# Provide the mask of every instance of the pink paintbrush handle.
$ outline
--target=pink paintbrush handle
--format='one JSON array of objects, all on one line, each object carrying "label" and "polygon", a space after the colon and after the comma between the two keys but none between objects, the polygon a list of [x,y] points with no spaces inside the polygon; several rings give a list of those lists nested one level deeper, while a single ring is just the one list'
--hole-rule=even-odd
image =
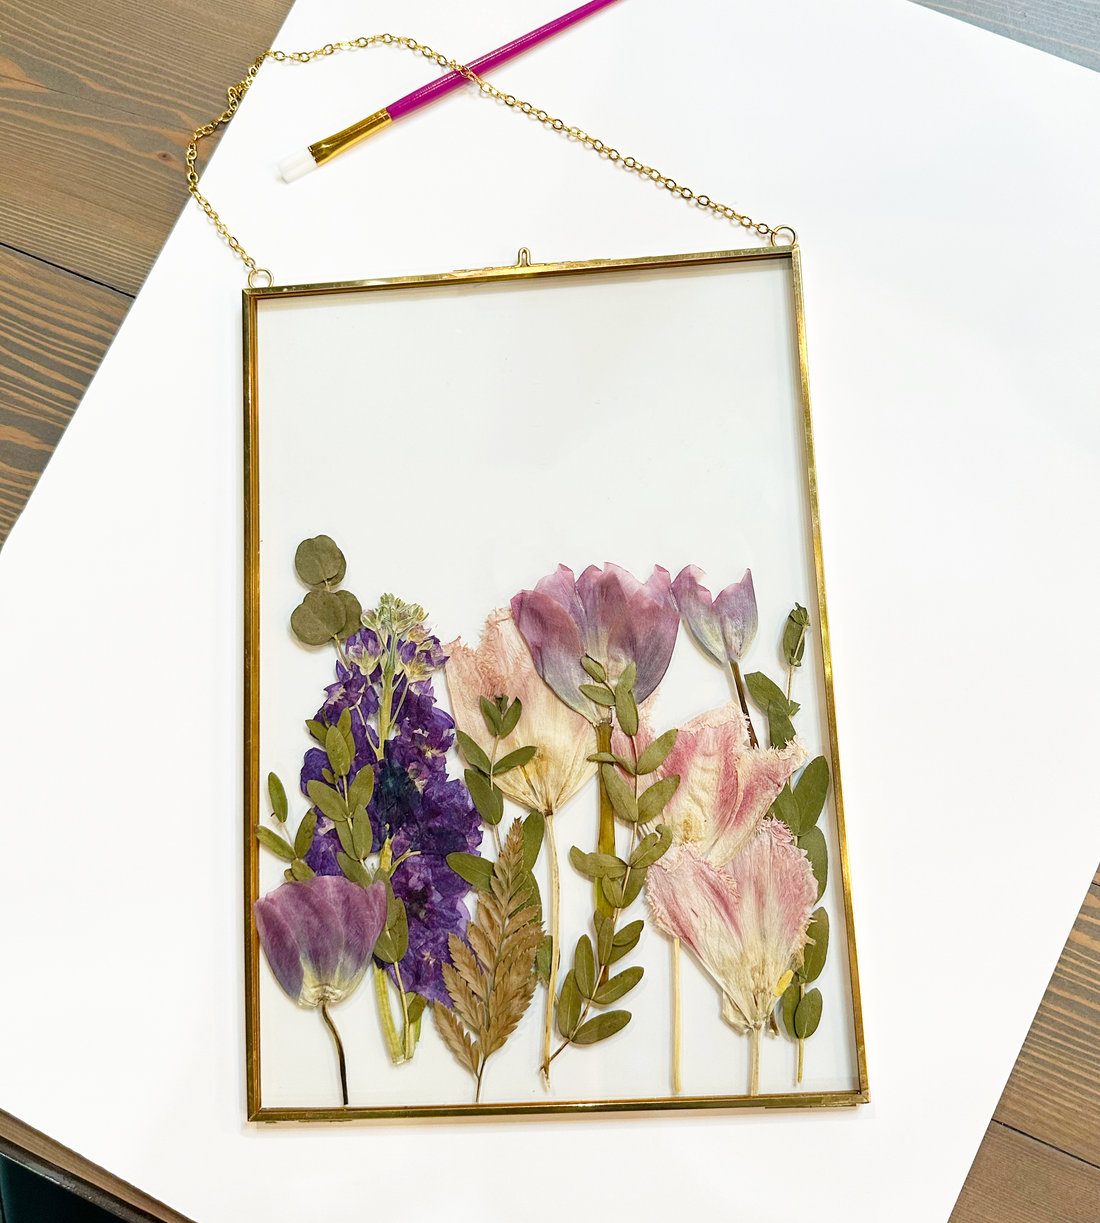
[{"label": "pink paintbrush handle", "polygon": [[[590,0],[590,2],[483,56],[467,65],[479,75],[483,75],[499,65],[597,11],[616,1],[614,0]],[[392,120],[396,120],[468,83],[468,78],[459,72],[452,72],[390,104],[385,108]]]}]

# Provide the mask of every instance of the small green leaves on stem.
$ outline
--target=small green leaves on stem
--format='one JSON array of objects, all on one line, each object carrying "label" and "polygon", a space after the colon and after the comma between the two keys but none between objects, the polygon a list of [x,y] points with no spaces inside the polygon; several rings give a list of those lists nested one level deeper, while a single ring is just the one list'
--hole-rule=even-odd
[{"label": "small green leaves on stem", "polygon": [[291,862],[296,857],[293,847],[285,840],[276,833],[269,829],[258,825],[255,830],[256,837],[260,844],[287,862]]},{"label": "small green leaves on stem", "polygon": [[805,851],[818,884],[818,900],[823,894],[826,886],[828,875],[828,856],[825,838],[819,827],[814,827],[798,838],[799,847]]},{"label": "small green leaves on stem", "polygon": [[605,669],[602,664],[588,655],[584,655],[581,659],[581,665],[585,672],[598,683],[602,684],[606,684],[607,678]]},{"label": "small green leaves on stem", "polygon": [[348,749],[347,741],[339,727],[329,727],[325,740],[325,749],[329,762],[330,767],[335,777],[342,778],[347,776],[351,766],[353,755]]},{"label": "small green leaves on stem", "polygon": [[344,577],[346,570],[346,563],[343,553],[328,535],[320,535],[314,538],[304,540],[298,545],[294,561],[296,572],[304,584],[310,586],[319,586],[339,583]]},{"label": "small green leaves on stem", "polygon": [[522,823],[523,866],[528,872],[532,871],[537,861],[542,846],[545,830],[545,819],[541,812],[531,811]]},{"label": "small green leaves on stem", "polygon": [[268,790],[273,816],[281,823],[285,823],[288,813],[288,803],[285,789],[280,779],[274,772],[270,772],[268,779]]},{"label": "small green leaves on stem", "polygon": [[456,739],[460,748],[470,765],[475,769],[488,776],[492,768],[489,758],[481,747],[471,737],[460,730],[456,730]]},{"label": "small green leaves on stem", "polygon": [[797,977],[800,982],[807,983],[812,982],[820,976],[825,964],[828,950],[830,929],[828,915],[824,908],[818,908],[811,917],[808,929],[809,941],[804,950],[803,966],[798,970]]},{"label": "small green leaves on stem", "polygon": [[631,738],[638,733],[639,723],[638,709],[633,692],[633,686],[636,678],[637,668],[635,663],[631,662],[624,670],[615,687],[615,710],[621,731]]},{"label": "small green leaves on stem", "polygon": [[308,853],[312,845],[316,828],[317,818],[315,811],[311,809],[302,819],[296,833],[294,843],[294,856],[300,859],[304,859]]},{"label": "small green leaves on stem", "polygon": [[797,603],[789,614],[784,629],[782,644],[784,658],[789,668],[800,667],[804,652],[806,635],[810,620],[807,610]]},{"label": "small green leaves on stem", "polygon": [[537,753],[537,748],[533,746],[525,746],[517,749],[503,757],[493,765],[492,772],[493,776],[524,766],[530,762]]},{"label": "small green leaves on stem", "polygon": [[579,691],[588,698],[601,706],[612,707],[616,704],[615,695],[605,687],[596,685],[584,684],[579,686]]},{"label": "small green leaves on stem", "polygon": [[386,926],[376,943],[374,953],[378,958],[387,963],[398,963],[405,955],[408,949],[408,931],[407,916],[404,904],[399,898],[395,897],[387,879],[387,887],[389,895],[389,903]]},{"label": "small green leaves on stem", "polygon": [[615,812],[620,818],[629,823],[637,823],[639,819],[638,802],[625,781],[621,778],[613,765],[602,763],[600,767],[600,776]]},{"label": "small green leaves on stem", "polygon": [[779,1008],[784,1028],[792,1039],[796,1039],[794,1022],[797,1009],[802,996],[802,991],[798,983],[792,982],[784,992],[780,1000]]},{"label": "small green leaves on stem", "polygon": [[483,717],[491,735],[495,737],[502,737],[503,733],[502,724],[502,715],[498,704],[485,696],[480,696],[480,706]]},{"label": "small green leaves on stem", "polygon": [[649,834],[640,841],[631,855],[629,864],[632,868],[644,870],[652,865],[662,857],[671,845],[672,835],[671,828],[663,824],[658,824],[655,832]]},{"label": "small green leaves on stem", "polygon": [[316,780],[310,780],[307,784],[307,794],[311,801],[325,816],[338,824],[345,821],[350,817],[347,805],[343,797],[336,789]]},{"label": "small green leaves on stem", "polygon": [[794,729],[791,719],[798,711],[800,707],[798,703],[790,701],[779,687],[760,671],[745,675],[745,683],[754,701],[767,715],[769,723],[769,736],[772,747],[783,747],[794,738]]},{"label": "small green leaves on stem", "polygon": [[643,824],[656,818],[663,810],[676,791],[680,783],[680,775],[672,775],[656,782],[641,793],[637,802],[638,818]]},{"label": "small green leaves on stem", "polygon": [[570,849],[570,860],[578,872],[591,879],[602,878],[621,878],[627,873],[628,865],[616,856],[598,853],[586,854],[575,846]]},{"label": "small green leaves on stem", "polygon": [[799,1003],[795,1011],[793,1020],[795,1036],[801,1041],[813,1035],[819,1024],[822,1012],[822,996],[819,990],[813,989],[805,994]]},{"label": "small green leaves on stem", "polygon": [[829,786],[829,766],[824,756],[818,756],[806,766],[793,791],[788,782],[777,796],[770,813],[787,824],[794,836],[801,837],[815,826],[823,810]]},{"label": "small green leaves on stem", "polygon": [[665,760],[675,745],[678,734],[678,729],[673,729],[666,732],[656,739],[644,750],[639,758],[637,766],[637,775],[644,775],[654,772]]},{"label": "small green leaves on stem", "polygon": [[631,776],[635,775],[636,771],[632,761],[609,752],[601,752],[591,753],[586,757],[587,761],[602,764],[614,764],[619,766]]},{"label": "small green leaves on stem", "polygon": [[632,1017],[630,1012],[623,1010],[605,1012],[585,1022],[572,1034],[572,1043],[578,1045],[590,1045],[606,1039],[623,1029],[630,1021]]},{"label": "small green leaves on stem", "polygon": [[503,815],[504,801],[502,792],[485,776],[474,767],[464,771],[464,779],[473,801],[483,820],[490,825],[498,825]]},{"label": "small green leaves on stem", "polygon": [[480,891],[490,891],[493,875],[493,862],[481,856],[463,852],[453,852],[447,855],[448,865],[464,880]]}]

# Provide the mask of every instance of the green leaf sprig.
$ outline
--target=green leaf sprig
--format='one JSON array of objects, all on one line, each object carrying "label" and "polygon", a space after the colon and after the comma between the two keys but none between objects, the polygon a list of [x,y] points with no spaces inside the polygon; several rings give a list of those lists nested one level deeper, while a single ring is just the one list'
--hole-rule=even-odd
[{"label": "green leaf sprig", "polygon": [[[485,824],[492,829],[499,856],[501,847],[498,827],[504,812],[504,797],[494,779],[502,774],[527,765],[537,754],[536,746],[523,746],[497,759],[500,741],[514,732],[522,714],[522,702],[517,698],[510,703],[505,695],[491,699],[482,695],[480,702],[482,716],[494,743],[488,755],[472,737],[460,730],[456,731],[457,742],[469,766],[464,773],[464,779],[473,801]],[[464,875],[468,882],[478,884]],[[475,855],[456,855],[465,858]]]},{"label": "green leaf sprig", "polygon": [[[587,757],[599,766],[601,784],[615,816],[630,828],[630,846],[626,859],[607,849],[602,839],[596,853],[585,853],[575,846],[570,851],[572,866],[595,883],[597,902],[593,916],[594,939],[585,933],[577,941],[570,971],[565,975],[556,1004],[557,1026],[562,1042],[542,1069],[548,1075],[549,1065],[567,1046],[596,1044],[622,1030],[633,1017],[627,1009],[604,1010],[628,994],[643,977],[644,967],[631,966],[613,975],[610,968],[637,946],[645,923],[639,918],[618,930],[619,917],[639,897],[648,869],[664,855],[672,843],[672,829],[656,821],[678,787],[679,775],[668,776],[642,789],[638,779],[651,775],[662,765],[675,744],[678,730],[665,732],[639,754],[635,743],[640,724],[634,690],[636,666],[629,663],[614,686],[608,682],[604,666],[586,655],[581,664],[595,683],[580,688],[592,701],[613,711],[620,729],[631,741],[632,759],[602,749]],[[610,747],[610,725],[605,722],[604,741]]]},{"label": "green leaf sprig", "polygon": [[304,860],[312,845],[316,829],[316,815],[312,809],[303,816],[292,839],[286,826],[289,810],[285,788],[276,774],[271,771],[268,778],[268,792],[272,810],[271,814],[276,823],[276,831],[261,825],[255,827],[255,835],[259,843],[289,865],[284,871],[284,879],[289,880],[303,880],[313,877],[314,872]]},{"label": "green leaf sprig", "polygon": [[[830,782],[830,769],[825,756],[818,756],[807,764],[794,786],[788,781],[775,799],[769,814],[787,824],[795,844],[805,851],[818,886],[818,900],[824,893],[828,876],[827,842],[817,823],[824,809]],[[797,1082],[802,1082],[804,1065],[804,1043],[817,1029],[822,1015],[823,999],[819,989],[806,988],[820,976],[826,961],[829,942],[829,918],[825,908],[818,908],[811,916],[803,959],[776,1007],[786,1033],[798,1043]],[[760,672],[745,677],[754,701],[767,713],[771,746],[782,747],[795,736],[791,719],[801,707],[789,699],[795,670],[801,666],[809,622],[808,611],[796,602],[784,626],[782,649],[788,672],[787,694]]]}]

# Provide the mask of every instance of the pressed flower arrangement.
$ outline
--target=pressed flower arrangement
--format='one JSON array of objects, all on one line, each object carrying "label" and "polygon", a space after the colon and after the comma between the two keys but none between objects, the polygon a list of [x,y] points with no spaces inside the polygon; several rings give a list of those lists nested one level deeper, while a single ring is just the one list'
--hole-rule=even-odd
[{"label": "pressed flower arrangement", "polygon": [[[250,749],[249,795],[266,797],[248,822],[249,1114],[267,1120],[600,1109],[853,1104],[867,1098],[825,638],[819,573],[802,563],[776,565],[727,512],[675,516],[680,534],[653,516],[674,487],[699,500],[701,484],[676,464],[704,462],[700,449],[642,445],[633,487],[613,453],[584,452],[595,473],[576,485],[592,495],[593,535],[629,541],[596,564],[561,487],[571,452],[550,441],[558,490],[548,501],[509,492],[499,455],[523,450],[520,434],[487,427],[475,436],[484,474],[454,463],[440,483],[448,514],[422,467],[449,454],[413,414],[388,445],[377,432],[326,433],[365,464],[327,485],[338,515],[317,504],[298,519],[332,531],[288,544],[282,522],[263,551],[273,595],[265,595],[264,659],[277,698],[257,699],[256,640],[249,646],[251,730],[265,745]],[[542,514],[549,530],[508,545],[527,512]],[[770,504],[759,470],[745,469],[757,502]],[[472,519],[457,510],[463,495],[492,510]]]}]

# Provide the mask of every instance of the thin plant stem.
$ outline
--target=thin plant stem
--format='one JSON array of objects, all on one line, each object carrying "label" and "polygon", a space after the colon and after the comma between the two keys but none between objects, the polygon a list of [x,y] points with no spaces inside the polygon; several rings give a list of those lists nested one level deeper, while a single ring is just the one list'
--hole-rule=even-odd
[{"label": "thin plant stem", "polygon": [[338,1057],[343,1106],[347,1106],[349,1101],[348,1096],[346,1064],[342,1042],[337,1029],[329,1014],[326,1001],[322,1001],[320,1007],[322,1018],[332,1034],[336,1047]]},{"label": "thin plant stem", "polygon": [[751,747],[758,747],[759,743],[751,719],[748,707],[744,683],[737,660],[730,663],[737,693],[741,707],[746,719]]},{"label": "thin plant stem", "polygon": [[[798,1040],[797,1083],[801,1084],[803,1079],[805,1039],[800,1037]],[[799,989],[799,994],[800,1002],[805,996],[805,984],[800,982]]]},{"label": "thin plant stem", "polygon": [[403,1020],[403,1027],[402,1032],[403,1038],[404,1060],[410,1060],[415,1050],[412,1030],[409,1018],[407,993],[404,988],[400,972],[399,964],[395,963],[394,968],[402,1008]]},{"label": "thin plant stem", "polygon": [[486,1065],[487,1059],[482,1059],[478,1072],[476,1081],[475,1104],[479,1103],[483,1076]]},{"label": "thin plant stem", "polygon": [[751,1036],[750,1086],[750,1096],[759,1096],[759,1079],[762,1027],[753,1026]]},{"label": "thin plant stem", "polygon": [[393,1018],[389,994],[388,982],[385,970],[379,965],[375,963],[375,989],[383,1033],[392,1062],[396,1065],[403,1060],[401,1043]]},{"label": "thin plant stem", "polygon": [[672,1086],[674,1094],[680,1094],[682,1090],[681,1057],[682,1039],[681,959],[681,939],[675,936],[672,942],[672,999],[673,1005],[672,1028]]},{"label": "thin plant stem", "polygon": [[[602,765],[598,767],[599,788],[599,826],[597,848],[600,853],[615,855],[615,820],[614,809],[604,783],[602,771]],[[609,753],[611,751],[612,727],[610,720],[598,722],[595,727],[597,752]],[[600,880],[595,880],[594,885],[597,910],[610,917],[613,910],[611,905],[604,895]]]},{"label": "thin plant stem", "polygon": [[550,910],[549,917],[551,944],[551,959],[548,986],[541,1069],[545,1086],[549,1088],[550,1079],[549,1068],[550,1061],[557,979],[560,962],[559,929],[560,891],[560,878],[554,827],[553,810],[548,810],[544,815],[548,858],[550,890]]}]

